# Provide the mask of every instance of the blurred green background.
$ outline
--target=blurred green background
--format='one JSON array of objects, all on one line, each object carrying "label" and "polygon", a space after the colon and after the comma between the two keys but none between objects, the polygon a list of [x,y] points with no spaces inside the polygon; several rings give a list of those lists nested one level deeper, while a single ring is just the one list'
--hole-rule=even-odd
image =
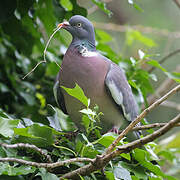
[{"label": "blurred green background", "polygon": [[[10,114],[15,119],[30,119],[35,122],[40,122],[43,124],[50,124],[46,116],[52,116],[54,113],[51,106],[57,106],[53,95],[53,87],[55,79],[59,69],[55,62],[61,64],[63,56],[71,40],[71,36],[64,30],[61,30],[53,37],[46,53],[47,62],[41,64],[29,75],[24,79],[22,78],[34,68],[37,63],[43,60],[43,52],[46,44],[50,36],[59,23],[66,19],[68,20],[72,15],[79,14],[86,16],[93,22],[96,30],[97,49],[102,53],[121,66],[126,72],[129,81],[133,89],[140,107],[146,102],[146,96],[161,96],[178,83],[172,80],[171,85],[165,87],[162,94],[157,94],[157,90],[166,79],[170,76],[178,81],[179,74],[173,74],[174,71],[180,72],[180,50],[161,64],[170,74],[165,73],[159,67],[148,74],[148,70],[152,67],[147,62],[153,60],[160,61],[171,52],[180,49],[180,10],[174,1],[140,0],[132,1],[135,3],[131,5],[132,0],[105,0],[107,9],[105,9],[104,4],[97,0],[86,1],[82,0],[10,0],[0,1],[0,116],[4,117],[4,113]],[[168,121],[177,115],[180,111],[180,96],[177,92],[174,96],[168,99],[169,105],[161,105],[148,114],[147,120],[151,123]],[[106,14],[108,8],[112,13],[111,17]],[[176,171],[180,171],[177,165],[180,159],[174,166]],[[180,130],[175,128],[176,131],[170,131],[167,136]],[[175,143],[177,147],[179,148],[178,143]],[[174,148],[174,145],[168,147]],[[144,53],[145,57],[141,58]]]}]

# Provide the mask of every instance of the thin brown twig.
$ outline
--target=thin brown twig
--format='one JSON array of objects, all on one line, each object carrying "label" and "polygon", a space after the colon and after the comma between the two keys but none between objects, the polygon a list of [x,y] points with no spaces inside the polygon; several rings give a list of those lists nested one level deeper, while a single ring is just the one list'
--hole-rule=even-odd
[{"label": "thin brown twig", "polygon": [[[166,60],[175,55],[179,53],[180,53],[180,49],[178,49],[176,50],[172,52],[171,52],[159,61],[159,64],[161,64],[165,62]],[[148,71],[150,74],[155,68],[155,67],[151,67]]]},{"label": "thin brown twig", "polygon": [[88,175],[93,172],[106,166],[108,162],[120,154],[125,152],[129,152],[134,149],[143,145],[154,140],[164,134],[171,129],[178,123],[180,122],[180,114],[177,116],[164,126],[152,134],[146,136],[141,139],[139,139],[130,143],[129,143],[117,148],[116,150],[104,156],[98,156],[94,159],[93,163],[89,163],[89,164],[75,170],[66,174],[59,178],[62,179],[66,178],[69,179],[75,179],[79,177],[79,175],[83,176]]},{"label": "thin brown twig", "polygon": [[12,144],[0,143],[0,146],[7,148],[21,148],[32,149],[37,152],[44,156],[45,156],[48,161],[48,162],[52,162],[51,157],[45,152],[41,149],[34,145],[22,143]]},{"label": "thin brown twig", "polygon": [[174,94],[178,91],[180,90],[180,85],[178,85],[166,94],[151,105],[147,108],[133,121],[129,124],[130,125],[126,127],[122,132],[115,140],[107,149],[104,155],[109,154],[116,146],[123,137],[137,124],[153,109],[163,102],[164,101],[170,96]]},{"label": "thin brown twig", "polygon": [[[170,88],[176,83],[173,79],[168,78],[164,80],[161,84],[156,90],[154,94],[150,95],[147,99],[149,105],[151,105],[154,101],[155,103],[155,100],[164,94],[167,93]],[[180,72],[180,65],[176,67],[175,72]],[[166,106],[167,106],[168,103],[163,102],[161,105]],[[171,108],[174,108],[178,110],[178,107],[180,106],[174,107],[176,106],[171,106]],[[145,107],[143,104],[142,109],[146,108]]]},{"label": "thin brown twig", "polygon": [[[153,94],[147,98],[148,104],[151,105],[154,101],[155,103],[156,99],[160,97],[168,91],[170,87],[171,88],[175,83],[175,81],[169,78],[168,78],[164,80],[160,86],[156,89],[154,94]],[[146,108],[144,106],[143,105],[142,109]]]},{"label": "thin brown twig", "polygon": [[[140,126],[136,126],[131,129],[131,131],[145,130],[153,128],[159,128],[164,126],[168,123],[152,123],[154,124],[149,124]],[[176,127],[180,126],[180,123],[179,123],[175,125],[177,126]],[[119,131],[119,135],[121,132],[123,131]]]},{"label": "thin brown twig", "polygon": [[21,159],[13,158],[0,158],[0,162],[15,162],[26,165],[33,166],[39,168],[49,168],[51,169],[57,167],[63,166],[71,163],[78,162],[93,162],[93,159],[87,158],[74,158],[67,160],[62,161],[53,163],[41,163],[29,161]]}]

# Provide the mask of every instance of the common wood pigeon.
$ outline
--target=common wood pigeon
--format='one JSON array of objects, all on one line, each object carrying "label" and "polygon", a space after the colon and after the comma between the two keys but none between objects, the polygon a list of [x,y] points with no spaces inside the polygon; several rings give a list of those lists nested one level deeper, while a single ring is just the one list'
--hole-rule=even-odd
[{"label": "common wood pigeon", "polygon": [[[91,101],[91,107],[93,107],[97,104],[100,112],[104,114],[101,118],[101,122],[104,132],[107,130],[121,128],[121,129],[125,128],[128,124],[136,118],[138,114],[138,107],[133,95],[131,88],[122,69],[119,66],[100,54],[96,49],[95,40],[95,35],[94,28],[92,24],[88,19],[80,15],[76,15],[71,17],[69,21],[62,24],[62,28],[68,31],[72,36],[72,41],[64,56],[58,76],[57,80],[54,87],[55,96],[59,105],[61,109],[64,113],[69,115],[70,117],[75,123],[78,128],[82,129],[82,125],[81,121],[82,115],[79,111],[84,108],[83,104],[80,101],[66,93],[64,89],[61,88],[62,85],[68,88],[74,88],[76,83],[82,88],[85,94]],[[131,133],[130,139],[135,139],[139,137],[139,132]]]}]

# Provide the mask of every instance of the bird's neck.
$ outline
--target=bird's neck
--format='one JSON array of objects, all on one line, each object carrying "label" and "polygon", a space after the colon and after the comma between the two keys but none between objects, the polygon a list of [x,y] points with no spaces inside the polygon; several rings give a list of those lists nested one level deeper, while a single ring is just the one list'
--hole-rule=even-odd
[{"label": "bird's neck", "polygon": [[93,43],[88,40],[83,40],[85,39],[81,40],[73,39],[72,43],[71,43],[70,47],[78,49],[78,52],[82,54],[84,51],[90,51],[91,52],[96,51],[96,48],[95,43]]}]

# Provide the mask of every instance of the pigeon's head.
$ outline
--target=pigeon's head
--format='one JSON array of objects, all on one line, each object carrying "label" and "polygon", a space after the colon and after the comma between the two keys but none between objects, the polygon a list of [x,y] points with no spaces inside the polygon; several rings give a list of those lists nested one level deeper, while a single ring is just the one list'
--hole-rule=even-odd
[{"label": "pigeon's head", "polygon": [[95,37],[94,28],[92,24],[88,19],[84,17],[79,15],[75,15],[70,18],[69,22],[65,22],[61,24],[62,28],[63,28],[69,32],[73,36],[73,40],[74,42],[77,41],[86,40],[95,45]]}]

